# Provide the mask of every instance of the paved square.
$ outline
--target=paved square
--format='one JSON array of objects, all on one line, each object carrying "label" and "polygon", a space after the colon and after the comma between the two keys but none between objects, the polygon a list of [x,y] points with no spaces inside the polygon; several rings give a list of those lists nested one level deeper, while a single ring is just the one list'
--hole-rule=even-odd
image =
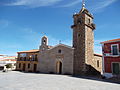
[{"label": "paved square", "polygon": [[91,80],[80,78],[71,77],[63,75],[59,75],[43,74],[26,73],[25,73],[14,71],[10,71],[12,72],[4,73],[0,72],[0,90],[120,90],[120,84],[118,84],[103,82],[99,81]]}]

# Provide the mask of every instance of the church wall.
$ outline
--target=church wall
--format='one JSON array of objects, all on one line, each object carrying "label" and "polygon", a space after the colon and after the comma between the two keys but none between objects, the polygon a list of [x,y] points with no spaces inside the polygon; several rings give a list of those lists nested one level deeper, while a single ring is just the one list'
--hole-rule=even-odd
[{"label": "church wall", "polygon": [[[73,72],[73,49],[62,46],[57,46],[59,47],[56,47],[52,49],[47,50],[43,52],[39,53],[38,60],[39,61],[38,70],[39,71],[43,73],[57,73],[57,69],[56,71],[57,67],[57,63],[58,61],[62,62],[62,74],[72,74]],[[61,53],[58,53],[58,50],[61,50]]]},{"label": "church wall", "polygon": [[[102,56],[100,56],[94,55],[94,61],[93,62],[95,63],[91,64],[97,71],[98,71],[102,73]],[[99,65],[98,66],[98,64],[99,64]]]},{"label": "church wall", "polygon": [[93,51],[94,45],[94,33],[92,29],[86,26],[85,29],[86,33],[85,31],[86,35],[86,40],[85,45],[86,45],[85,49],[86,53],[86,64],[88,64],[88,65],[93,63],[94,57],[94,49]]}]

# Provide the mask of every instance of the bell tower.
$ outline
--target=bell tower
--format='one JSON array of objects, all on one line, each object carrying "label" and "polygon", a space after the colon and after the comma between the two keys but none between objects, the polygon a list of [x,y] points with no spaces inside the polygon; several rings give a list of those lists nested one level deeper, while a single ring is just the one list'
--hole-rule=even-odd
[{"label": "bell tower", "polygon": [[85,3],[84,0],[82,2],[82,8],[79,13],[73,15],[74,23],[71,27],[73,30],[73,40],[74,54],[73,69],[73,74],[75,75],[79,75],[87,73],[88,70],[87,65],[91,65],[91,62],[94,58],[94,49],[93,51],[94,45],[94,34],[95,24],[93,24],[93,17],[90,13],[85,7]]},{"label": "bell tower", "polygon": [[41,44],[40,49],[42,51],[46,51],[44,50],[48,49],[48,40],[47,36],[43,36],[41,40]]}]

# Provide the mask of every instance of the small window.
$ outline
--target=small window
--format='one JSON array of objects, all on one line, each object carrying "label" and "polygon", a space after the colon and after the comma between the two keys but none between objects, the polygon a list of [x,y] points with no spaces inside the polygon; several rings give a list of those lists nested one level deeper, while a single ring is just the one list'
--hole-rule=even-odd
[{"label": "small window", "polygon": [[19,68],[21,68],[21,63],[19,63]]},{"label": "small window", "polygon": [[79,37],[82,35],[78,34],[78,38]]},{"label": "small window", "polygon": [[97,60],[97,67],[99,67],[99,60]]},{"label": "small window", "polygon": [[58,53],[61,53],[61,50],[58,50]]},{"label": "small window", "polygon": [[118,48],[118,45],[112,45],[112,55],[118,55],[119,54],[118,50],[119,52]]},{"label": "small window", "polygon": [[88,21],[89,25],[91,22],[91,20],[89,18]]},{"label": "small window", "polygon": [[82,34],[78,33],[78,38],[82,37]]},{"label": "small window", "polygon": [[30,64],[28,64],[28,68],[30,68]]}]

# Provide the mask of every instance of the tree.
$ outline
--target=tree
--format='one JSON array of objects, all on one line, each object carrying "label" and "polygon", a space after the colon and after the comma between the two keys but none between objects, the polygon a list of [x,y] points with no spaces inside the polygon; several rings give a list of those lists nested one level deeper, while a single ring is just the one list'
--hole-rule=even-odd
[{"label": "tree", "polygon": [[5,65],[7,69],[10,68],[12,68],[12,64],[9,64]]}]

